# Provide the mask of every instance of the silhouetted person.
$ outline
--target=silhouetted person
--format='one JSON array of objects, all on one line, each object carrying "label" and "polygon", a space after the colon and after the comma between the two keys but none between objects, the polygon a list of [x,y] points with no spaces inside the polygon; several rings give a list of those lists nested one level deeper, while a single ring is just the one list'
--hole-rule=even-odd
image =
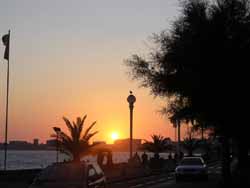
[{"label": "silhouetted person", "polygon": [[107,157],[107,166],[110,167],[113,165],[112,154],[112,152],[108,152]]},{"label": "silhouetted person", "polygon": [[144,152],[141,157],[142,158],[142,162],[143,166],[146,166],[148,162],[148,155]]},{"label": "silhouetted person", "polygon": [[178,161],[177,160],[178,158],[178,154],[176,152],[174,155],[174,160]]},{"label": "silhouetted person", "polygon": [[155,153],[153,158],[150,159],[150,167],[153,169],[159,169],[163,167],[162,162],[164,161],[159,157],[161,156],[157,153]]},{"label": "silhouetted person", "polygon": [[137,152],[136,152],[133,157],[135,163],[140,163],[141,161],[139,156]]},{"label": "silhouetted person", "polygon": [[174,158],[172,157],[171,152],[168,156],[167,165],[167,170],[170,172],[174,170],[176,166],[176,161],[177,157],[176,159],[177,155],[175,153]]},{"label": "silhouetted person", "polygon": [[168,156],[168,159],[171,160],[172,160],[172,157],[171,152]]},{"label": "silhouetted person", "polygon": [[154,155],[154,159],[157,160],[159,160],[160,156],[159,157],[159,153],[155,153]]},{"label": "silhouetted person", "polygon": [[181,161],[182,158],[183,160],[184,154],[181,150],[180,153],[180,157],[179,155]]},{"label": "silhouetted person", "polygon": [[137,152],[136,152],[131,159],[128,160],[130,161],[128,161],[130,165],[135,166],[140,166],[141,165],[141,161],[139,156]]}]

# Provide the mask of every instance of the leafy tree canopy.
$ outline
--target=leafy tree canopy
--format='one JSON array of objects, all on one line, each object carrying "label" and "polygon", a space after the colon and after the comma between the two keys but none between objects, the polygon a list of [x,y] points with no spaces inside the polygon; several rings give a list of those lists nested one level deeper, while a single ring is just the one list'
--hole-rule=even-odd
[{"label": "leafy tree canopy", "polygon": [[249,76],[247,64],[250,58],[250,9],[248,0],[219,0],[215,1],[201,0],[188,0],[182,2],[182,12],[178,19],[173,22],[171,29],[154,35],[154,43],[157,47],[150,54],[149,59],[134,55],[125,62],[130,67],[132,78],[139,80],[142,86],[150,88],[152,93],[156,96],[163,96],[169,99],[168,111],[173,120],[196,120],[200,122],[206,122],[206,125],[212,125],[217,127],[223,134],[237,137],[243,132],[238,129],[230,128],[236,124],[243,124],[247,122],[247,116],[242,106],[249,100],[248,95],[249,94],[247,81]]}]

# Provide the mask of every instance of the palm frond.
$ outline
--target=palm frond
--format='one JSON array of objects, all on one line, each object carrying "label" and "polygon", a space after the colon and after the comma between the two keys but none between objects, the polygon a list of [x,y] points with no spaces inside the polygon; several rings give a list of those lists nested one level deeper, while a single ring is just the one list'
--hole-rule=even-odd
[{"label": "palm frond", "polygon": [[86,130],[83,136],[82,135],[82,139],[86,139],[85,138],[89,133],[89,132],[96,123],[96,121],[92,123]]},{"label": "palm frond", "polygon": [[70,121],[68,121],[70,120],[65,117],[63,117],[63,119],[70,133],[73,132],[73,127]]},{"label": "palm frond", "polygon": [[89,141],[91,137],[92,137],[99,132],[97,131],[94,132],[87,135],[86,136],[84,140],[87,141]]},{"label": "palm frond", "polygon": [[87,153],[90,149],[91,148],[95,146],[96,145],[91,144],[90,146],[89,141],[94,135],[98,133],[98,131],[96,131],[92,133],[90,133],[91,128],[97,123],[93,122],[86,130],[84,134],[81,139],[81,135],[83,130],[85,120],[87,116],[86,114],[83,118],[79,117],[77,117],[75,122],[70,122],[69,118],[63,117],[63,119],[68,129],[70,134],[68,135],[62,131],[56,134],[52,134],[51,136],[55,138],[58,138],[59,147],[62,152],[72,156],[74,161],[79,161],[81,156]]},{"label": "palm frond", "polygon": [[152,141],[147,141],[147,139],[143,145],[142,144],[142,149],[147,150],[151,152],[158,153],[163,152],[167,150],[170,150],[172,148],[170,142],[169,144],[169,139],[164,137],[160,135],[151,135]]}]

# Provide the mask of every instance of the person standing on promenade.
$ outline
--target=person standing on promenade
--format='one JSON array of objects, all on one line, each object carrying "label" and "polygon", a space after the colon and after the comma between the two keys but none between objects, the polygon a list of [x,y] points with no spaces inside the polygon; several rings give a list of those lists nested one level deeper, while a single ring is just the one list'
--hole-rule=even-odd
[{"label": "person standing on promenade", "polygon": [[133,157],[133,158],[136,163],[140,163],[141,161],[139,156],[137,152],[136,152]]},{"label": "person standing on promenade", "polygon": [[145,152],[145,150],[141,157],[142,159],[142,165],[145,166],[147,165],[148,161],[148,156]]}]

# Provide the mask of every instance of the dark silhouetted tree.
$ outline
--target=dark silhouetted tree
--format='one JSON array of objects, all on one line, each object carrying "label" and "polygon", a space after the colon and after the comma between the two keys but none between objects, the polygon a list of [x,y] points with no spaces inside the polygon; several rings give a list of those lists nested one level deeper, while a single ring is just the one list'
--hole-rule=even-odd
[{"label": "dark silhouetted tree", "polygon": [[188,125],[189,126],[186,132],[185,138],[183,139],[182,146],[188,153],[188,156],[193,156],[193,152],[200,147],[200,140],[199,140],[195,137],[197,137],[197,131],[195,131],[192,127]]},{"label": "dark silhouetted tree", "polygon": [[147,141],[144,143],[143,144],[141,148],[143,150],[148,150],[146,151],[152,152],[156,154],[158,154],[162,152],[171,151],[172,149],[172,144],[170,143],[170,139],[168,138],[166,138],[160,135],[153,135],[151,136],[152,140],[153,141]]},{"label": "dark silhouetted tree", "polygon": [[193,156],[193,152],[197,149],[199,148],[199,141],[197,139],[193,138],[191,138],[187,137],[186,139],[185,137],[182,143],[183,148],[188,152],[188,156]]},{"label": "dark silhouetted tree", "polygon": [[218,134],[222,136],[222,140],[224,153],[223,162],[223,175],[225,182],[230,182],[229,157],[229,137],[234,139],[238,142],[239,156],[239,165],[241,182],[246,182],[247,178],[247,159],[249,143],[246,139],[248,133],[241,129],[247,129],[248,120],[246,112],[243,107],[249,105],[249,93],[248,89],[249,71],[247,63],[250,58],[250,9],[248,0],[219,0],[215,1],[197,0],[187,0],[182,2],[182,10],[181,14],[177,20],[173,22],[172,27],[169,31],[164,31],[158,35],[154,35],[154,44],[157,46],[148,59],[143,58],[135,54],[125,62],[130,67],[132,78],[140,80],[142,86],[150,88],[152,93],[157,96],[163,96],[168,98],[170,118],[177,120],[198,121],[214,127]]},{"label": "dark silhouetted tree", "polygon": [[[76,122],[73,121],[72,124],[66,117],[62,117],[67,127],[70,134],[68,135],[62,131],[58,133],[59,146],[61,151],[69,155],[72,157],[74,162],[80,162],[80,158],[85,155],[89,153],[91,149],[96,145],[94,144],[90,144],[89,142],[92,137],[99,132],[96,131],[90,134],[91,130],[96,123],[97,122],[93,122],[83,133],[84,123],[87,116],[86,114],[83,118],[79,117],[76,120]],[[55,135],[52,135],[52,137],[57,137],[56,133]]]}]

